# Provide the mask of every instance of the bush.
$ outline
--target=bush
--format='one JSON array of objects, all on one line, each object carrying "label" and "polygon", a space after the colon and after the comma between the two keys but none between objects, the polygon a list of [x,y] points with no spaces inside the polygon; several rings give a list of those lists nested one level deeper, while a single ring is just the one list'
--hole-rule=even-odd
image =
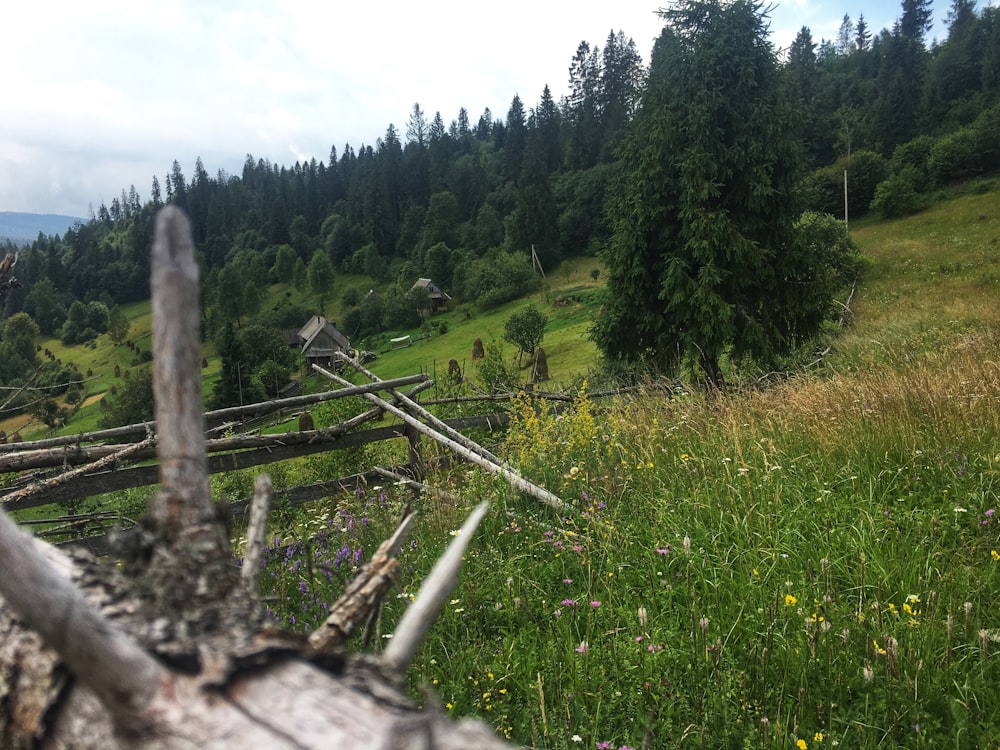
[{"label": "bush", "polygon": [[914,213],[922,208],[922,204],[915,186],[918,180],[915,169],[908,168],[901,173],[895,174],[878,185],[870,207],[874,211],[878,212],[883,219],[897,218]]},{"label": "bush", "polygon": [[966,127],[938,139],[931,148],[928,160],[928,171],[935,184],[942,185],[952,181],[965,179],[981,173],[982,169],[979,158],[978,135],[972,127]]},{"label": "bush", "polygon": [[889,169],[885,159],[879,154],[870,151],[860,150],[851,155],[850,161],[845,157],[840,159],[833,165],[819,169],[807,176],[803,182],[803,190],[807,207],[811,210],[842,217],[844,206],[844,170],[848,171],[848,209],[850,215],[860,215],[866,213],[874,196],[877,185],[888,177]]}]

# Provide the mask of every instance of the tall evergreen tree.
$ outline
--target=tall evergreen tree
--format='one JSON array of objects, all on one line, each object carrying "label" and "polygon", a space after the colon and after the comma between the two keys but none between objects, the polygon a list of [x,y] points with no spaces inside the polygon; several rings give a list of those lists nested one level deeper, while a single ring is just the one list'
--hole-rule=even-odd
[{"label": "tall evergreen tree", "polygon": [[776,57],[767,37],[766,15],[756,0],[682,0],[661,13],[667,24],[654,49],[650,76],[640,109],[622,151],[621,170],[608,204],[614,232],[602,256],[609,270],[605,308],[591,335],[609,360],[621,363],[644,362],[661,370],[673,371],[684,361],[700,367],[709,382],[722,384],[721,359],[725,353],[764,359],[790,349],[812,332],[813,319],[797,306],[796,284],[808,273],[795,242],[794,221],[798,213],[794,192],[800,163],[790,108],[783,98]]}]

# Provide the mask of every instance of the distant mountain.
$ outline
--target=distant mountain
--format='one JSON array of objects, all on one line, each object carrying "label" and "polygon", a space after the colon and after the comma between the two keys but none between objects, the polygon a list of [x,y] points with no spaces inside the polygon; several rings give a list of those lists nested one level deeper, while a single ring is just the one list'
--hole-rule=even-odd
[{"label": "distant mountain", "polygon": [[29,243],[37,239],[39,232],[47,235],[64,234],[76,221],[85,222],[82,218],[70,216],[51,214],[39,214],[16,212],[0,211],[0,241],[8,239],[17,244]]}]

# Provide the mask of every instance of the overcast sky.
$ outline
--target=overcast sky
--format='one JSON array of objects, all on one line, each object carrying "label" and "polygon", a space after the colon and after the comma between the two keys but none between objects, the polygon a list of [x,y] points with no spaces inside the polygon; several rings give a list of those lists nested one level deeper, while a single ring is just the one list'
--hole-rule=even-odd
[{"label": "overcast sky", "polygon": [[[198,155],[213,177],[220,168],[239,176],[247,153],[283,166],[312,158],[327,162],[331,146],[374,144],[391,122],[403,136],[414,101],[430,116],[439,111],[448,125],[464,105],[474,124],[486,107],[503,119],[515,94],[531,109],[548,82],[556,100],[566,91],[569,63],[580,41],[602,46],[610,31],[619,29],[634,40],[645,64],[660,27],[656,0],[507,0],[491,3],[454,0],[398,1],[357,3],[262,0],[8,0],[0,14],[0,69],[4,70],[0,110],[0,210],[85,216],[133,185],[145,201],[155,173],[162,184],[175,158],[189,179]],[[894,0],[782,0],[771,12],[772,41],[785,48],[804,24],[810,27],[814,40],[834,39],[845,11],[855,19],[863,12],[873,34],[893,24],[901,6]],[[948,10],[940,0],[939,18]]]}]

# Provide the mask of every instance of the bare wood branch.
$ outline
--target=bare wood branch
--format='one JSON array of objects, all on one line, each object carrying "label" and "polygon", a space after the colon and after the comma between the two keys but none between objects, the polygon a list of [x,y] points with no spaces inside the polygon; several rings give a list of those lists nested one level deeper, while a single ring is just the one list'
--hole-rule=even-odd
[{"label": "bare wood branch", "polygon": [[[433,385],[426,374],[418,374],[384,381],[379,384],[366,384],[301,396],[279,399],[237,407],[230,407],[206,412],[204,416],[207,425],[235,418],[258,417],[273,412],[371,392],[386,390],[416,383],[428,388]],[[141,423],[85,433],[0,445],[0,454],[16,452],[21,452],[118,439],[132,435],[144,435],[157,428],[154,420]]]},{"label": "bare wood branch", "polygon": [[28,626],[35,630],[62,658],[78,678],[95,692],[109,711],[125,724],[142,714],[160,688],[166,675],[155,660],[89,604],[71,581],[55,567],[45,554],[43,544],[19,529],[5,513],[0,510],[0,593]]},{"label": "bare wood branch", "polygon": [[123,447],[119,447],[114,451],[100,459],[86,465],[51,478],[39,481],[4,496],[2,505],[6,507],[17,507],[30,497],[37,496],[51,491],[78,478],[83,475],[102,470],[126,458],[139,456],[154,444],[155,439],[151,437],[143,441]]},{"label": "bare wood branch", "polygon": [[[394,389],[389,389],[390,393],[412,413],[421,418],[436,429],[470,450],[474,451],[489,461],[498,465],[504,462],[479,444],[463,435],[446,424],[414,400]],[[378,384],[380,379],[361,365],[340,352],[336,353],[341,360],[346,362]]]},{"label": "bare wood branch", "polygon": [[273,486],[269,475],[261,474],[256,478],[254,492],[249,515],[246,547],[241,572],[241,579],[246,590],[256,599],[257,594],[263,551],[266,541],[268,519],[273,499]]},{"label": "bare wood branch", "polygon": [[331,608],[330,614],[323,624],[309,636],[308,643],[312,653],[331,653],[344,643],[380,604],[382,599],[393,583],[398,565],[396,558],[399,548],[408,535],[414,521],[414,513],[407,511],[392,535],[383,542],[348,585],[343,594]]},{"label": "bare wood branch", "polygon": [[178,208],[168,205],[157,214],[152,256],[151,293],[152,297],[154,385],[161,492],[152,507],[153,514],[169,537],[174,539],[185,530],[201,526],[212,513],[206,461],[203,415],[201,405],[198,275],[189,221]]},{"label": "bare wood branch", "polygon": [[462,558],[476,528],[488,510],[488,503],[484,502],[476,507],[462,526],[457,537],[451,542],[445,552],[435,564],[411,606],[405,611],[382,657],[382,662],[390,672],[402,674],[412,661],[420,644],[455,587]]},{"label": "bare wood branch", "polygon": [[[468,449],[454,440],[428,427],[408,413],[379,398],[373,394],[366,394],[365,398],[379,405],[386,411],[419,431],[493,474],[499,474],[509,481],[511,485],[554,509],[565,512],[572,509],[569,505],[552,493],[526,480],[508,465],[495,463]],[[348,382],[314,364],[313,369],[336,382],[344,383]]]}]

